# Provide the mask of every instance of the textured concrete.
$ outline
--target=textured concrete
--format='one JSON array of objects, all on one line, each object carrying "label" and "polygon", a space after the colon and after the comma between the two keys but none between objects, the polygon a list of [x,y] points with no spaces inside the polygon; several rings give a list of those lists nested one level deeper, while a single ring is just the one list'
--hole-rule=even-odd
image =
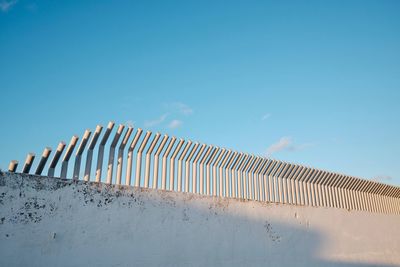
[{"label": "textured concrete", "polygon": [[400,216],[327,208],[301,207],[207,197],[190,194],[122,187],[27,175],[2,173],[0,177],[0,266],[400,266]]}]

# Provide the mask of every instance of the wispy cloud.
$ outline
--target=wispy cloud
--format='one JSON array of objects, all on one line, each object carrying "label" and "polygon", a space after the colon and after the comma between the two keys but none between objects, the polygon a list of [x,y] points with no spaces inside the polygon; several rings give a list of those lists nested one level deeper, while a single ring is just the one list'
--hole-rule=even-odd
[{"label": "wispy cloud", "polygon": [[174,129],[180,127],[183,123],[182,121],[175,119],[171,121],[168,125],[169,128]]},{"label": "wispy cloud", "polygon": [[379,175],[374,177],[370,180],[378,182],[383,182],[392,180],[392,177],[387,175]]},{"label": "wispy cloud", "polygon": [[270,156],[275,153],[282,151],[299,151],[315,145],[316,144],[312,143],[294,144],[291,137],[288,137],[284,136],[279,139],[279,141],[269,146],[266,152],[267,156]]},{"label": "wispy cloud", "polygon": [[271,114],[269,113],[267,113],[263,115],[261,119],[263,121],[264,121],[271,117]]},{"label": "wispy cloud", "polygon": [[[188,105],[181,102],[171,102],[169,103],[164,103],[164,108],[166,112],[158,118],[153,120],[148,120],[144,122],[144,126],[147,127],[152,127],[161,124],[166,127],[173,129],[177,128],[183,125],[184,121],[183,123],[182,117],[191,115],[193,113],[193,109],[189,106]],[[168,124],[164,123],[169,116],[170,116],[176,117],[172,120],[168,122]]]},{"label": "wispy cloud", "polygon": [[266,154],[270,156],[271,155],[277,152],[287,149],[291,146],[292,142],[291,138],[289,137],[281,137],[279,141],[269,146],[267,150]]},{"label": "wispy cloud", "polygon": [[16,0],[10,0],[12,1],[5,0],[1,0],[0,3],[0,10],[3,12],[7,12],[16,4],[17,4],[18,1]]},{"label": "wispy cloud", "polygon": [[164,122],[168,115],[167,113],[166,113],[162,115],[158,118],[153,120],[145,121],[144,125],[146,126],[144,127],[152,127],[156,125],[161,124],[163,122]]},{"label": "wispy cloud", "polygon": [[189,106],[188,105],[181,102],[175,102],[167,104],[167,107],[171,109],[175,110],[182,114],[188,116],[186,115],[191,115],[193,113],[193,109]]}]

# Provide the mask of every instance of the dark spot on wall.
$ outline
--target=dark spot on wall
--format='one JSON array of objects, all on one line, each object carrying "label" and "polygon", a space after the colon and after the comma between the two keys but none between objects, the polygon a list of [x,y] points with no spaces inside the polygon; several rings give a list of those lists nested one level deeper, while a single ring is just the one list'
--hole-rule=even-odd
[{"label": "dark spot on wall", "polygon": [[182,216],[183,214],[183,216],[182,220],[185,221],[189,221],[190,218],[189,217],[187,214],[187,210],[186,207],[183,211]]},{"label": "dark spot on wall", "polygon": [[275,230],[274,232],[272,225],[267,221],[265,221],[264,228],[265,228],[269,238],[274,242],[280,242],[281,240],[281,238]]},{"label": "dark spot on wall", "polygon": [[1,173],[0,180],[0,186],[5,186],[6,184],[5,178],[5,174],[3,173]]},{"label": "dark spot on wall", "polygon": [[0,205],[3,205],[3,199],[5,198],[6,194],[5,192],[4,192],[0,194]]}]

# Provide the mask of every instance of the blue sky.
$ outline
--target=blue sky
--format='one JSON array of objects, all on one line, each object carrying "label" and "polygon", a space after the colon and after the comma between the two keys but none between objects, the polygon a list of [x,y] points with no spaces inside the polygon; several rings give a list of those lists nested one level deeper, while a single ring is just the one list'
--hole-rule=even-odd
[{"label": "blue sky", "polygon": [[26,153],[32,151],[39,155],[45,146],[56,147],[60,140],[69,141],[72,134],[82,135],[85,129],[113,120],[119,123],[131,123],[138,127],[229,148],[365,178],[375,178],[390,184],[400,185],[400,1],[124,1],[56,1],[0,0],[0,75],[1,105],[0,167],[6,169],[10,159],[24,160]]}]

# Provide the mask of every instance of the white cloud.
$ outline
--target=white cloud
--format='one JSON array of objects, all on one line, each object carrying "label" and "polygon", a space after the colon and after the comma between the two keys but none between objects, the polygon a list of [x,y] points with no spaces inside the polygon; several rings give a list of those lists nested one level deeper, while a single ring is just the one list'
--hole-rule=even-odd
[{"label": "white cloud", "polygon": [[268,148],[266,152],[267,156],[270,156],[275,153],[282,151],[299,151],[315,145],[316,144],[312,143],[294,144],[291,137],[281,137],[278,142],[275,143],[268,147]]},{"label": "white cloud", "polygon": [[16,0],[6,1],[8,0],[1,0],[0,3],[0,9],[2,12],[6,12],[10,10],[18,1]]},{"label": "white cloud", "polygon": [[168,125],[169,128],[174,129],[180,127],[183,123],[182,121],[175,119],[171,121]]},{"label": "white cloud", "polygon": [[380,175],[373,177],[371,180],[378,182],[381,182],[388,181],[392,180],[392,177],[387,175]]},{"label": "white cloud", "polygon": [[267,113],[263,115],[261,119],[262,121],[266,120],[271,117],[271,114],[269,113]]},{"label": "white cloud", "polygon": [[188,105],[181,102],[174,102],[166,105],[172,109],[176,110],[180,113],[187,116],[187,115],[191,115],[193,113],[193,109],[189,106]]},{"label": "white cloud", "polygon": [[288,149],[288,148],[292,143],[292,141],[290,137],[281,137],[279,141],[275,143],[268,147],[267,151],[267,155],[272,155],[272,154],[283,150]]},{"label": "white cloud", "polygon": [[168,115],[167,113],[162,115],[161,116],[161,117],[157,119],[153,120],[145,121],[144,125],[146,126],[144,127],[151,127],[159,124],[163,122],[164,122]]},{"label": "white cloud", "polygon": [[164,108],[168,111],[160,117],[156,119],[152,120],[148,120],[144,122],[144,126],[147,127],[152,127],[163,123],[166,121],[167,117],[172,116],[176,118],[172,120],[166,125],[164,124],[163,125],[169,128],[174,129],[179,127],[183,125],[183,121],[179,119],[184,116],[181,115],[187,116],[191,115],[193,113],[193,109],[187,105],[181,102],[172,102],[168,103],[164,103]]}]

